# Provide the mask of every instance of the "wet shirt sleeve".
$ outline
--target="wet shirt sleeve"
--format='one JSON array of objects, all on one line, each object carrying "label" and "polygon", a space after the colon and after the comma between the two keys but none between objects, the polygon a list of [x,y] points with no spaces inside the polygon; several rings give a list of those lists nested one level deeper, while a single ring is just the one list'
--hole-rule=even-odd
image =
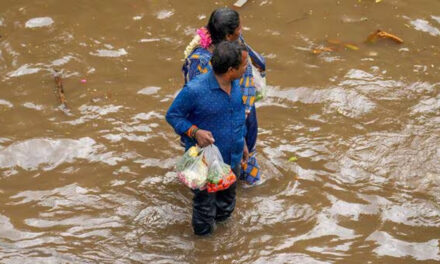
[{"label": "wet shirt sleeve", "polygon": [[180,91],[170,107],[167,112],[166,117],[167,122],[172,126],[177,134],[182,135],[193,125],[188,119],[189,114],[190,114],[194,107],[194,101],[192,97],[190,89],[185,85],[181,91]]}]

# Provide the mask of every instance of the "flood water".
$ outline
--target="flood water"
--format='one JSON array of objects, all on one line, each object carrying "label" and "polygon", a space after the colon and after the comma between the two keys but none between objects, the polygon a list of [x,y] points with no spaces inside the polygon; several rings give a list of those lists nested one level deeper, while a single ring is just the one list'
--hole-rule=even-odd
[{"label": "flood water", "polygon": [[[184,81],[180,71],[184,49],[197,28],[205,24],[212,10],[235,1],[153,0],[62,1],[50,0],[0,0],[0,263],[351,263],[440,263],[440,0],[345,0],[252,0],[240,9],[245,37],[254,49],[264,54],[268,63],[268,97],[258,103],[259,132],[258,157],[263,169],[263,183],[250,188],[241,182],[238,192],[237,208],[231,220],[218,226],[213,236],[196,238],[191,229],[191,192],[177,181],[173,166],[183,151],[174,132],[164,119],[166,111]],[[59,108],[53,75],[56,69],[62,73],[67,109]],[[363,41],[378,28],[405,40],[402,45],[385,38],[369,45]],[[334,52],[312,53],[312,49],[328,46],[327,40],[350,43],[359,49],[341,47]]]}]

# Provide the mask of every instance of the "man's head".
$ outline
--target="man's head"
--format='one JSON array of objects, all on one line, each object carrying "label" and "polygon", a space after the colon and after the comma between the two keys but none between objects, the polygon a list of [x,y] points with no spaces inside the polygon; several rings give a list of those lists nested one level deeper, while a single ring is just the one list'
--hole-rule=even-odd
[{"label": "man's head", "polygon": [[211,15],[208,23],[207,28],[210,33],[213,45],[216,45],[222,41],[226,40],[233,41],[237,40],[240,34],[241,30],[240,18],[238,12],[232,9],[228,8],[220,8],[213,11]]},{"label": "man's head", "polygon": [[239,79],[245,73],[248,61],[247,60],[248,53],[246,47],[242,44],[235,42],[224,41],[219,44],[215,48],[211,59],[211,63],[213,68],[214,73],[218,75],[225,75],[228,79],[232,80]]}]

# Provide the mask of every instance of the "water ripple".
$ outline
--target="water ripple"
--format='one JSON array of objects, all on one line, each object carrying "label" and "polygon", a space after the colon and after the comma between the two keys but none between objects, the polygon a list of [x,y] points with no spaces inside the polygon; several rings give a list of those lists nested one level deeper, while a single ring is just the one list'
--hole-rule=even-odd
[{"label": "water ripple", "polygon": [[49,139],[45,138],[41,139],[31,139],[20,142],[16,142],[0,150],[0,168],[5,168],[20,167],[26,170],[36,170],[41,165],[46,165],[41,169],[46,170],[50,170],[65,162],[71,163],[76,159],[86,159],[91,155],[96,152],[98,146],[94,140],[88,137],[84,137],[77,140],[71,139]]},{"label": "water ripple", "polygon": [[384,256],[403,257],[410,256],[417,260],[440,260],[439,241],[435,239],[425,242],[408,242],[400,240],[396,238],[385,232],[380,231],[376,231],[368,237],[366,241],[374,241],[379,245],[373,251],[380,256]]},{"label": "water ripple", "polygon": [[13,104],[10,102],[6,100],[2,99],[0,99],[0,105],[3,105],[9,108],[13,108]]},{"label": "water ripple", "polygon": [[418,199],[414,199],[411,197],[410,201],[405,201],[400,205],[390,205],[382,209],[382,219],[385,221],[391,221],[395,223],[399,223],[412,226],[439,227],[440,227],[440,208],[432,202]]},{"label": "water ripple", "polygon": [[103,57],[119,57],[124,56],[128,54],[126,50],[123,48],[117,50],[99,49],[95,52],[90,52],[89,54],[94,56]]},{"label": "water ripple", "polygon": [[49,26],[54,23],[53,19],[50,17],[36,17],[38,18],[33,18],[29,20],[25,23],[25,27],[28,28],[44,27]]},{"label": "water ripple", "polygon": [[411,24],[416,30],[428,33],[432,36],[440,36],[440,30],[437,28],[431,25],[427,20],[421,19],[418,19],[410,21]]}]

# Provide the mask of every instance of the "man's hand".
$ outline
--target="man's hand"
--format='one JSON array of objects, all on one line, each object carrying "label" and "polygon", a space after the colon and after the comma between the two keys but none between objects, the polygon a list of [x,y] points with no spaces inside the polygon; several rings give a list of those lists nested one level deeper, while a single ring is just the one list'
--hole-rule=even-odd
[{"label": "man's hand", "polygon": [[249,151],[246,143],[245,141],[243,152],[242,163],[247,163],[249,158]]},{"label": "man's hand", "polygon": [[195,135],[195,138],[197,142],[200,147],[205,147],[214,143],[215,141],[211,132],[206,130],[198,129]]}]

